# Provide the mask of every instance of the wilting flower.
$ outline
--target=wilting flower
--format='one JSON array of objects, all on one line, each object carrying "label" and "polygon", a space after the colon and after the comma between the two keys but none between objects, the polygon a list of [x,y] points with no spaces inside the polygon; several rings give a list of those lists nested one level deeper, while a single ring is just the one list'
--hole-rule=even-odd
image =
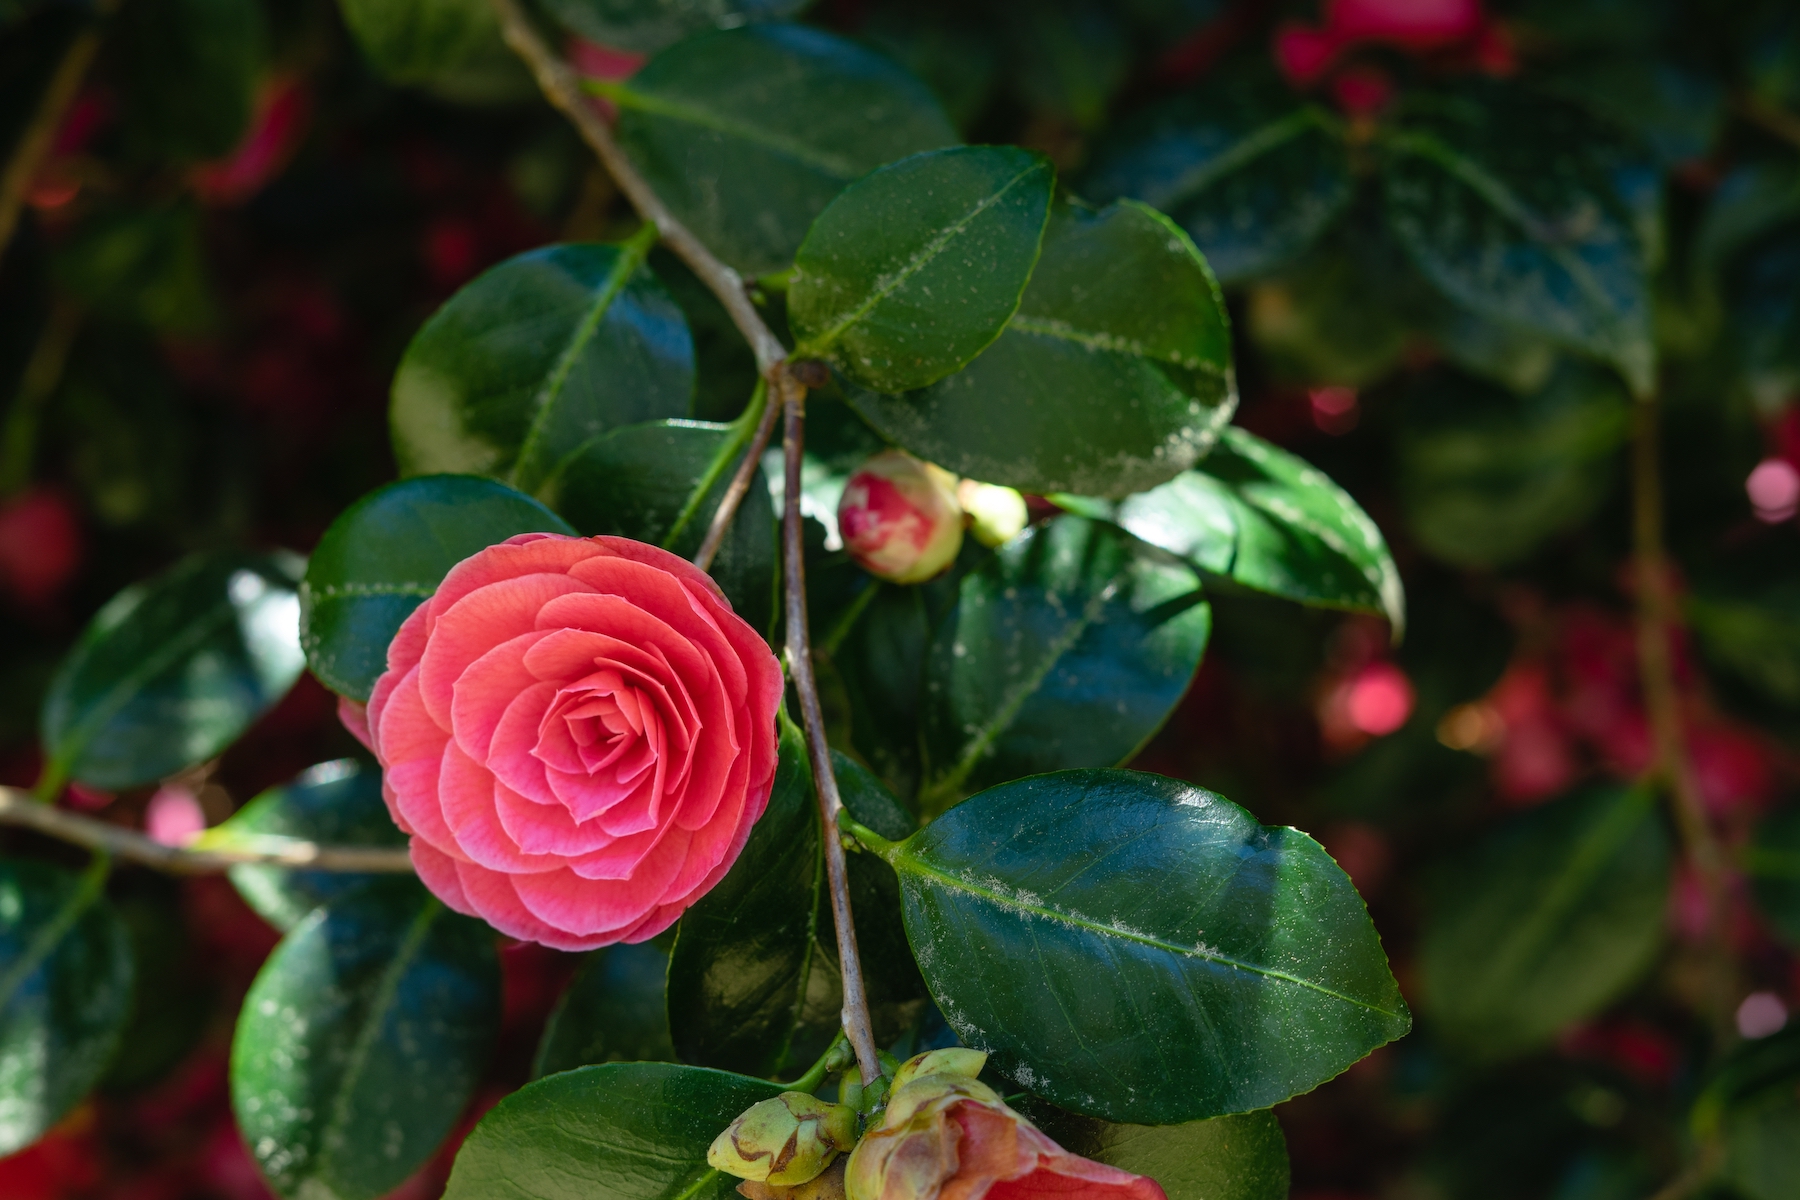
[{"label": "wilting flower", "polygon": [[711,1144],[707,1157],[709,1166],[739,1178],[781,1186],[804,1184],[820,1175],[842,1151],[852,1148],[856,1139],[858,1120],[855,1110],[799,1092],[786,1092],[756,1104],[735,1119]]},{"label": "wilting flower", "polygon": [[453,910],[483,918],[505,934],[569,951],[649,938],[668,927],[729,870],[769,800],[776,760],[775,714],[784,687],[780,665],[764,640],[737,615],[711,579],[678,555],[630,539],[528,534],[481,551],[457,565],[396,633],[365,714],[346,704],[345,721],[374,750],[384,769],[383,791],[394,819],[411,837],[411,856],[421,880]]},{"label": "wilting flower", "polygon": [[846,1181],[848,1200],[1032,1200],[1037,1197],[1065,1200],[1165,1200],[1165,1192],[1154,1180],[1078,1156],[1060,1147],[976,1078],[987,1056],[979,1051],[953,1050],[918,1055],[901,1066],[881,1124],[867,1133],[849,1157]]},{"label": "wilting flower", "polygon": [[838,524],[847,550],[858,564],[879,578],[902,584],[921,583],[938,574],[954,560],[962,543],[964,519],[956,497],[956,478],[942,468],[923,462],[900,450],[888,450],[867,459],[849,479],[838,506]]}]

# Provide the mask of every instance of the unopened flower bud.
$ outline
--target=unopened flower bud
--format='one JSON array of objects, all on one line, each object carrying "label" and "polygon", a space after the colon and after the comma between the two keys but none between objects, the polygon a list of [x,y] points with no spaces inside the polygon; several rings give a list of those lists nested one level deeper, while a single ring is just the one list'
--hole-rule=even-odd
[{"label": "unopened flower bud", "polygon": [[853,1109],[798,1092],[786,1092],[750,1107],[718,1135],[707,1152],[708,1165],[739,1178],[786,1187],[805,1183],[820,1175],[839,1154],[856,1144],[857,1116]]},{"label": "unopened flower bud", "polygon": [[938,574],[956,558],[963,537],[963,515],[956,499],[956,478],[940,467],[920,461],[900,450],[887,450],[865,461],[848,481],[838,506],[838,523],[846,548],[858,564],[879,578],[902,584],[921,583]]},{"label": "unopened flower bud", "polygon": [[945,1075],[969,1079],[978,1077],[986,1062],[987,1052],[959,1047],[949,1047],[915,1055],[899,1066],[893,1078],[892,1088],[896,1092],[917,1078],[934,1075]]},{"label": "unopened flower bud", "polygon": [[970,532],[985,546],[993,547],[1001,545],[1022,531],[1030,520],[1023,494],[1012,488],[965,479],[958,484],[957,496],[960,506],[968,516]]}]

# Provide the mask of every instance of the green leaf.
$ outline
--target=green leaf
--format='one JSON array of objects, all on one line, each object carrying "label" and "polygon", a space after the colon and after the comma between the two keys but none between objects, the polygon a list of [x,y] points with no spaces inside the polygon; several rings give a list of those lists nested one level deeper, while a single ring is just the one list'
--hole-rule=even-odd
[{"label": "green leaf", "polygon": [[1616,453],[1628,432],[1630,400],[1610,374],[1579,363],[1565,362],[1540,391],[1524,397],[1445,371],[1421,376],[1405,401],[1396,439],[1399,494],[1412,534],[1429,553],[1460,567],[1491,567],[1529,556],[1545,539],[1585,521],[1604,500],[1616,474]]},{"label": "green leaf", "polygon": [[224,157],[236,147],[252,115],[255,88],[263,66],[267,37],[262,7],[256,0],[149,0],[122,10],[113,43],[120,55],[125,91],[119,108],[128,144],[148,157],[190,160]]},{"label": "green leaf", "polygon": [[391,418],[396,457],[403,476],[442,472],[491,475],[533,493],[564,458],[593,436],[618,427],[661,418],[687,416],[694,385],[693,344],[680,309],[643,264],[649,238],[640,235],[624,245],[585,243],[554,245],[514,257],[488,270],[458,292],[425,323],[406,350],[393,382]]},{"label": "green leaf", "polygon": [[[689,558],[698,550],[735,471],[751,432],[748,424],[726,425],[678,420],[628,426],[593,439],[569,456],[540,493],[584,535],[606,534],[624,536],[659,545]],[[709,570],[741,617],[766,635],[773,619],[776,560],[776,526],[769,488],[756,475]]]},{"label": "green leaf", "polygon": [[1634,151],[1576,109],[1495,87],[1417,105],[1404,128],[1386,139],[1385,198],[1391,228],[1423,273],[1450,297],[1492,319],[1533,331],[1617,367],[1640,395],[1652,388],[1655,365],[1648,277],[1655,253],[1620,177]]},{"label": "green leaf", "polygon": [[[722,882],[684,914],[670,959],[668,982],[669,1021],[681,1059],[770,1077],[793,1061],[796,1039],[827,1040],[836,1032],[840,1002],[833,919],[825,888],[817,803],[803,735],[791,721],[783,720],[780,761],[769,808],[758,822],[740,858]],[[891,1036],[914,1014],[904,1006],[924,995],[899,925],[891,874],[864,859],[850,864],[852,903],[878,1033]],[[845,804],[855,818],[887,836],[905,837],[914,823],[871,774],[847,758],[834,753],[834,768]]]},{"label": "green leaf", "polygon": [[1130,196],[1170,215],[1190,236],[1220,280],[1228,285],[1268,274],[1301,256],[1344,211],[1352,196],[1348,151],[1335,121],[1317,106],[1296,104],[1290,90],[1277,81],[1231,79],[1205,84],[1195,91],[1151,107],[1102,142],[1081,184],[1081,193],[1100,203]]},{"label": "green leaf", "polygon": [[537,1081],[503,1099],[476,1127],[458,1154],[444,1200],[645,1200],[731,1200],[736,1181],[706,1167],[706,1149],[719,1132],[747,1107],[780,1093],[780,1084],[719,1071],[666,1064],[610,1063],[562,1073]]},{"label": "green leaf", "polygon": [[496,14],[487,0],[338,0],[347,27],[376,72],[390,82],[422,87],[449,100],[477,104],[516,102],[536,94],[535,83],[516,55],[504,44]]},{"label": "green leaf", "polygon": [[1036,1104],[1028,1107],[1027,1115],[1060,1144],[1075,1153],[1156,1180],[1170,1200],[1287,1200],[1290,1170],[1285,1138],[1275,1114],[1266,1110],[1173,1125],[1130,1125],[1082,1117]]},{"label": "green leaf", "polygon": [[780,20],[795,16],[811,5],[812,0],[546,0],[546,7],[555,19],[584,38],[612,47],[639,53],[655,53],[687,37],[709,29],[737,27],[751,22]]},{"label": "green leaf", "polygon": [[112,790],[155,781],[219,754],[289,690],[305,664],[298,636],[297,584],[304,564],[294,555],[227,553],[194,555],[147,582],[126,588],[100,609],[60,667],[41,709],[41,734],[52,775]]},{"label": "green leaf", "polygon": [[576,529],[538,502],[499,483],[471,476],[433,475],[401,480],[370,493],[340,515],[330,526],[312,555],[300,593],[301,636],[311,670],[331,689],[359,701],[367,701],[376,680],[385,669],[388,644],[407,616],[434,592],[451,567],[483,549],[521,533],[546,532],[573,535]]},{"label": "green leaf", "polygon": [[292,1200],[367,1200],[390,1191],[433,1154],[457,1121],[485,1065],[501,1017],[500,971],[491,933],[481,923],[449,912],[412,878],[376,882],[316,910],[289,932],[257,976],[244,1002],[231,1050],[232,1107],[244,1139],[276,1193]]},{"label": "green leaf", "polygon": [[815,220],[798,252],[788,295],[788,317],[799,342],[795,356],[832,359],[857,383],[887,393],[925,387],[964,367],[998,337],[1017,309],[1037,258],[1048,217],[1054,171],[1046,157],[1012,147],[961,147],[918,154],[879,170],[850,186]]},{"label": "green leaf", "polygon": [[53,266],[57,281],[97,314],[123,321],[145,324],[160,332],[191,335],[206,332],[217,326],[219,311],[206,263],[199,212],[189,204],[181,203],[137,210],[108,205],[87,218],[56,251]]},{"label": "green leaf", "polygon": [[603,93],[621,108],[617,137],[650,184],[691,231],[728,263],[752,278],[788,267],[813,220],[844,187],[876,167],[921,151],[957,144],[956,132],[924,85],[896,65],[852,43],[815,29],[789,25],[760,25],[700,35],[678,43],[651,61],[626,84],[605,86]]},{"label": "green leaf", "polygon": [[1800,1186],[1800,1028],[1791,1025],[1772,1036],[1741,1043],[1725,1058],[1695,1104],[1689,1118],[1697,1141],[1723,1149],[1725,1158],[1719,1173],[1744,1200],[1789,1200]]},{"label": "green leaf", "polygon": [[927,768],[919,803],[926,814],[940,812],[971,792],[1020,776],[1072,767],[1112,766],[1126,761],[1148,741],[1181,698],[1198,666],[1211,627],[1196,573],[1179,561],[1101,522],[1065,515],[1027,530],[962,579],[958,603],[934,633],[926,666],[924,740]]},{"label": "green leaf", "polygon": [[1198,467],[1151,491],[1127,498],[1109,512],[1098,502],[1068,497],[1070,510],[1105,515],[1138,538],[1180,556],[1206,572],[1228,576],[1247,587],[1306,603],[1385,615],[1399,631],[1404,625],[1406,603],[1397,569],[1378,527],[1340,487],[1301,459],[1237,427],[1227,427],[1214,451]]},{"label": "green leaf", "polygon": [[532,1067],[533,1079],[591,1064],[615,1061],[667,1061],[675,1058],[665,999],[669,952],[653,943],[634,945],[621,944],[590,952],[556,1005],[544,1029]]},{"label": "green leaf", "polygon": [[1218,287],[1193,245],[1166,217],[1136,202],[1123,201],[1097,213],[1069,205],[1053,210],[1042,253],[1020,306],[1000,338],[964,370],[928,388],[896,397],[853,389],[850,402],[880,433],[920,456],[965,476],[1039,493],[1066,492],[1118,496],[1152,487],[1191,465],[1209,449],[1236,407],[1228,319]]},{"label": "green leaf", "polygon": [[1222,797],[1164,777],[1117,770],[1061,771],[991,788],[883,853],[900,877],[907,933],[938,1006],[963,1043],[987,1051],[999,1071],[1061,1107],[1112,1121],[1166,1125],[1268,1107],[1329,1079],[1376,1047],[1407,1032],[1411,1021],[1367,913],[1349,880],[1316,842],[1291,828],[1268,828]]},{"label": "green leaf", "polygon": [[867,584],[876,591],[829,657],[844,684],[851,713],[852,745],[894,792],[907,798],[916,795],[921,778],[922,764],[919,740],[925,668],[933,624],[924,588],[878,583]]},{"label": "green leaf", "polygon": [[796,1029],[801,1025],[819,938],[832,938],[830,909],[821,912],[824,870],[814,786],[803,735],[791,721],[782,720],[778,770],[767,810],[755,826],[737,862],[720,883],[683,915],[669,963],[668,1018],[682,1060],[764,1076],[774,1075],[785,1062]]},{"label": "green leaf", "polygon": [[127,931],[103,896],[107,864],[99,859],[81,876],[37,861],[0,859],[0,1155],[8,1155],[40,1138],[88,1093],[108,1066],[131,1012],[134,971]]},{"label": "green leaf", "polygon": [[1800,947],[1800,809],[1788,809],[1770,815],[1762,821],[1744,858],[1744,868],[1749,877],[1758,909],[1776,931],[1792,946]]},{"label": "green leaf", "polygon": [[[221,824],[205,831],[195,844],[199,848],[225,850],[279,847],[284,839],[298,839],[324,845],[404,847],[408,839],[395,825],[383,800],[381,770],[350,758],[317,764],[288,783],[262,792]],[[336,871],[309,871],[280,867],[243,864],[230,868],[230,880],[250,907],[282,932],[290,931],[316,907],[335,901],[371,880],[374,876]]]},{"label": "green leaf", "polygon": [[1434,903],[1428,905],[1420,945],[1422,1004],[1449,1037],[1486,1057],[1498,1057],[1548,1044],[1563,1028],[1596,1015],[1642,979],[1662,945],[1671,867],[1669,841],[1649,790],[1598,789],[1555,802],[1518,818],[1467,853],[1442,866]]}]

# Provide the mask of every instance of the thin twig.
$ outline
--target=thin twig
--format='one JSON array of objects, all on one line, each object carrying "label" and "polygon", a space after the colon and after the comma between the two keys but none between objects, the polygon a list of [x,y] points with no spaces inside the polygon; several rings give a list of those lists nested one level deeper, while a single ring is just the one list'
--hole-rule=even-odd
[{"label": "thin twig", "polygon": [[529,66],[547,100],[568,116],[642,218],[656,226],[663,241],[720,300],[754,352],[760,373],[767,375],[786,355],[786,350],[761,317],[750,300],[741,275],[721,261],[672,214],[618,146],[603,116],[582,90],[577,74],[544,40],[517,0],[490,0],[499,17],[505,41]]},{"label": "thin twig", "polygon": [[19,826],[128,861],[179,874],[216,873],[237,865],[267,865],[321,871],[357,873],[410,873],[414,869],[404,849],[321,845],[301,839],[272,836],[257,837],[262,848],[187,848],[164,845],[137,831],[48,805],[17,789],[0,787],[0,825]]},{"label": "thin twig", "polygon": [[75,98],[100,45],[100,32],[95,26],[81,30],[70,44],[47,84],[35,113],[15,144],[14,152],[0,177],[0,254],[4,253],[17,226],[29,190],[52,147],[66,111]]},{"label": "thin twig", "polygon": [[1634,549],[1638,609],[1637,634],[1640,675],[1656,753],[1655,769],[1661,773],[1671,793],[1673,812],[1687,857],[1700,881],[1706,906],[1707,1005],[1716,1037],[1722,1042],[1731,1038],[1734,973],[1726,938],[1727,884],[1724,855],[1707,814],[1690,759],[1682,721],[1680,695],[1675,675],[1671,641],[1675,622],[1675,604],[1664,542],[1656,401],[1653,395],[1634,402],[1633,453]]},{"label": "thin twig", "polygon": [[776,419],[783,406],[767,396],[765,391],[763,409],[751,439],[731,481],[712,518],[707,534],[692,561],[703,571],[709,570],[735,515],[750,487],[775,426]]},{"label": "thin twig", "polygon": [[882,1073],[871,1023],[848,890],[846,860],[837,818],[843,806],[834,775],[809,644],[805,588],[801,479],[806,387],[784,370],[776,376],[786,420],[784,441],[785,475],[783,523],[788,668],[797,693],[820,806],[827,878],[836,930],[843,989],[842,1024],[855,1050],[864,1086],[873,1083]]}]

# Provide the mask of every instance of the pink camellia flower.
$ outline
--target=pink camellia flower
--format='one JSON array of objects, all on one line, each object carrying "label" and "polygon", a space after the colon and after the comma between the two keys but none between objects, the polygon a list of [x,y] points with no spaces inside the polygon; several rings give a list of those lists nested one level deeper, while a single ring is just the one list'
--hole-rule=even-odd
[{"label": "pink camellia flower", "polygon": [[414,611],[396,633],[365,713],[346,703],[345,722],[371,746],[384,768],[384,793],[395,822],[411,836],[411,858],[423,882],[445,903],[512,936],[571,951],[647,939],[667,928],[730,869],[769,799],[776,762],[776,714],[784,682],[776,657],[707,575],[673,553],[625,538],[526,534],[480,552],[453,567],[431,599]]},{"label": "pink camellia flower", "polygon": [[965,519],[957,499],[957,479],[950,473],[899,450],[887,450],[866,460],[849,479],[840,499],[837,516],[841,535],[852,558],[869,573],[898,584],[924,583],[953,562],[961,546]]},{"label": "pink camellia flower", "polygon": [[850,1156],[845,1180],[848,1200],[1079,1200],[1167,1200],[1163,1188],[1154,1180],[1075,1155],[1057,1144],[975,1078],[987,1058],[982,1052],[957,1048],[928,1052],[903,1063],[893,1078],[893,1091],[879,1125],[869,1130]]}]

